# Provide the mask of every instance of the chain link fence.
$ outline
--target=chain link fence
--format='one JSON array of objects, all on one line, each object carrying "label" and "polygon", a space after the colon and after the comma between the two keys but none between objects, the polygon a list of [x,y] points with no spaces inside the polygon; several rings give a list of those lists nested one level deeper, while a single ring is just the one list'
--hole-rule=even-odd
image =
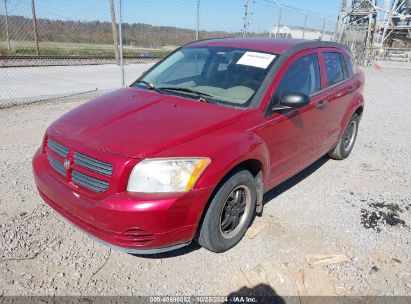
[{"label": "chain link fence", "polygon": [[70,1],[58,0],[0,0],[0,107],[14,104],[91,92],[98,94],[130,83],[155,62],[180,46],[198,39],[229,37],[270,37],[333,40],[337,18],[284,5],[275,1],[267,0],[227,0],[223,1],[205,0],[157,0],[149,2],[130,0],[96,0],[86,1],[74,0]]},{"label": "chain link fence", "polygon": [[356,53],[357,57],[357,61],[361,64],[365,66],[370,66],[374,67],[378,69],[385,67],[404,69],[406,68],[411,69],[411,48],[379,47],[368,47],[370,48],[365,48]]},{"label": "chain link fence", "polygon": [[385,67],[404,69],[411,69],[411,47],[392,47],[382,46],[381,35],[376,32],[373,43],[374,47],[366,47],[365,43],[368,27],[355,25],[356,26],[346,26],[343,32],[341,33],[340,42],[347,45],[351,50],[357,65],[374,67],[378,69]]}]

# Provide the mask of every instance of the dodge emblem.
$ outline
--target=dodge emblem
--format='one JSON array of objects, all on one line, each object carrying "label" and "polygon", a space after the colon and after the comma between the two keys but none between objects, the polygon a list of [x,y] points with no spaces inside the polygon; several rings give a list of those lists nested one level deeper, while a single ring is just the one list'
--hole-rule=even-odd
[{"label": "dodge emblem", "polygon": [[65,159],[64,161],[64,165],[63,163],[65,169],[68,170],[70,167],[71,163],[69,159]]}]

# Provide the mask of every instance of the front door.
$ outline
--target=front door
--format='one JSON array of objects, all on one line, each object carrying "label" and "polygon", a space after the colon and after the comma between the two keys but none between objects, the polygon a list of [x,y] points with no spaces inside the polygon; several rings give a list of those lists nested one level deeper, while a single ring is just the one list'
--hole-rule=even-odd
[{"label": "front door", "polygon": [[327,131],[324,127],[327,117],[327,96],[323,89],[321,78],[319,59],[319,54],[317,50],[309,50],[294,55],[285,67],[285,72],[278,85],[274,90],[273,97],[277,103],[285,92],[298,93],[305,93],[310,96],[310,104],[300,109],[290,109],[275,111],[267,117],[267,122],[263,131],[264,136],[269,146],[270,160],[270,186],[273,186],[286,179],[320,156],[321,151],[324,147],[322,142],[327,135]]}]

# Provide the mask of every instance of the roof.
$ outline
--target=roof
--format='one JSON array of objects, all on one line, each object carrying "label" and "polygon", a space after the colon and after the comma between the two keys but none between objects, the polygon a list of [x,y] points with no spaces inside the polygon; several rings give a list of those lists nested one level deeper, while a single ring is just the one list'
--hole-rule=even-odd
[{"label": "roof", "polygon": [[320,41],[316,41],[300,39],[288,39],[266,38],[220,38],[216,39],[213,39],[198,41],[188,45],[193,46],[213,46],[230,47],[250,49],[254,50],[279,54],[283,54],[288,50],[300,45],[304,46],[308,48],[313,47],[345,47],[341,45],[333,42]]}]

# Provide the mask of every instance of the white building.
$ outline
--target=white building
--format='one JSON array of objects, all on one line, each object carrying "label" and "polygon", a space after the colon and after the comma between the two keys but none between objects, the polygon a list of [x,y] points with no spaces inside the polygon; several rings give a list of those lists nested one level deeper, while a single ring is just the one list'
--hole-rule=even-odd
[{"label": "white building", "polygon": [[306,39],[310,40],[314,40],[318,39],[328,41],[332,41],[335,33],[327,31],[323,34],[321,30],[311,29],[306,28],[295,26],[279,26],[279,32],[278,30],[278,26],[274,26],[271,31],[271,37],[282,38]]}]

